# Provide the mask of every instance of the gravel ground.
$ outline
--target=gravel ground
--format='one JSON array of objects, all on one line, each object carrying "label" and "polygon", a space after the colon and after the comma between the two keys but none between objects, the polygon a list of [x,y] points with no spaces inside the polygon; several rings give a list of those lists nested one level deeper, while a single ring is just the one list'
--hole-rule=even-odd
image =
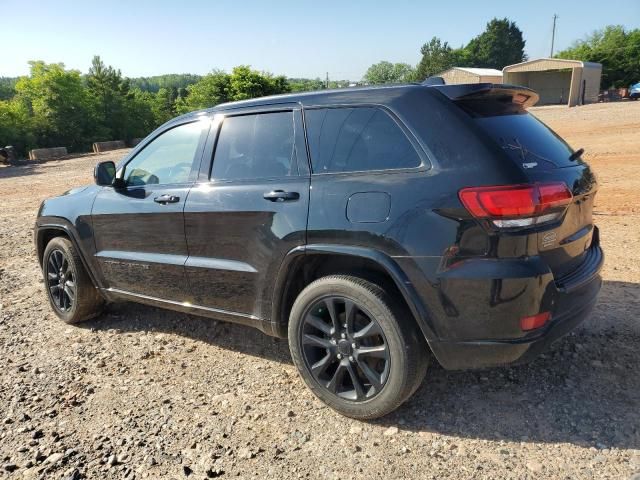
[{"label": "gravel ground", "polygon": [[607,256],[602,294],[592,318],[530,365],[471,372],[448,372],[432,366],[423,385],[407,404],[381,421],[361,422],[343,418],[318,402],[299,380],[284,341],[270,338],[253,329],[132,304],[116,305],[99,318],[78,326],[68,326],[55,319],[46,302],[32,243],[32,225],[41,199],[89,181],[95,161],[123,156],[124,152],[0,169],[0,355],[5,366],[0,375],[0,477],[45,479],[222,478],[410,478],[493,479],[596,478],[627,479],[640,470],[640,325],[640,153],[637,132],[640,127],[640,102],[596,105],[577,108],[543,107],[533,111],[577,147],[583,146],[602,183],[595,210]]}]

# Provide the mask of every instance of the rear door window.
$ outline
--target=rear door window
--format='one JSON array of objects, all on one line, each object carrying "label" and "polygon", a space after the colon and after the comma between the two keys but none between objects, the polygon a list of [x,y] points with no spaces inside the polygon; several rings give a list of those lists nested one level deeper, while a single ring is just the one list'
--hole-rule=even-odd
[{"label": "rear door window", "polygon": [[298,174],[294,145],[294,120],[292,111],[233,116],[224,119],[220,131],[214,155],[211,178],[224,180],[247,179],[290,176]]},{"label": "rear door window", "polygon": [[309,109],[305,111],[305,117],[310,154],[314,173],[327,173],[411,168],[421,166],[421,160],[414,147],[398,124],[382,109],[374,107],[356,107],[354,108],[331,108]]}]

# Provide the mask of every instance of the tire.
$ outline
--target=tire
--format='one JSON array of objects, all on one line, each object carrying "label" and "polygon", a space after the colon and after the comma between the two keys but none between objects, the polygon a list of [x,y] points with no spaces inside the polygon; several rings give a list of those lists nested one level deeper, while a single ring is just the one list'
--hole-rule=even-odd
[{"label": "tire", "polygon": [[[53,310],[60,319],[69,324],[78,323],[93,318],[101,313],[104,305],[104,300],[95,287],[85,269],[81,259],[74,245],[66,237],[55,237],[47,245],[44,252],[42,265],[45,288],[49,302]],[[58,277],[54,277],[53,272],[57,270]]]},{"label": "tire", "polygon": [[389,294],[378,285],[354,276],[336,275],[321,278],[311,283],[299,294],[291,310],[288,331],[289,344],[293,360],[307,386],[322,402],[345,416],[358,419],[372,419],[381,417],[395,410],[415,392],[424,378],[428,364],[428,347],[410,312],[393,300]]}]

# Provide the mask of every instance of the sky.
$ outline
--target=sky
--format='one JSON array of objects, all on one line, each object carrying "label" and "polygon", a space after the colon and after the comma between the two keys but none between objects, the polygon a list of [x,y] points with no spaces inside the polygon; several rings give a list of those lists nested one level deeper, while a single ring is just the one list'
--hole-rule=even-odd
[{"label": "sky", "polygon": [[359,80],[370,65],[383,60],[417,64],[421,45],[436,36],[458,48],[483,31],[486,24],[493,17],[506,17],[516,22],[524,35],[529,58],[549,56],[553,13],[557,14],[556,51],[570,46],[572,42],[608,24],[621,24],[628,28],[640,28],[640,0],[573,0],[499,1],[461,0],[451,1],[403,0],[371,1],[245,0],[128,0],[0,0],[2,23],[0,30],[0,76],[28,75],[28,60],[62,63],[86,74],[94,54],[100,55],[105,63],[120,69],[128,77],[149,76],[168,73],[204,74],[214,69],[231,70],[235,65],[248,64],[255,69],[293,77],[324,78],[328,71],[330,79]]}]

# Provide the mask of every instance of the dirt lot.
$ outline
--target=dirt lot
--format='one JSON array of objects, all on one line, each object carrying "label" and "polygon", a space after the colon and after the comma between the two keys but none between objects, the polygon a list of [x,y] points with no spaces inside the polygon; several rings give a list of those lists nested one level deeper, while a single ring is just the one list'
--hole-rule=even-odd
[{"label": "dirt lot", "polygon": [[123,156],[124,151],[30,166],[0,168],[0,326],[0,478],[281,478],[449,478],[453,479],[592,478],[627,479],[640,470],[640,160],[640,102],[573,107],[545,107],[534,111],[576,147],[584,147],[601,183],[595,212],[607,257],[600,303],[591,319],[530,365],[474,372],[447,372],[434,365],[417,394],[396,413],[376,422],[358,422],[341,417],[318,402],[304,386],[290,360],[286,343],[247,328],[131,304],[119,305],[91,323],[70,327],[57,320],[46,303],[32,244],[32,226],[40,200],[90,180],[94,161]]}]

